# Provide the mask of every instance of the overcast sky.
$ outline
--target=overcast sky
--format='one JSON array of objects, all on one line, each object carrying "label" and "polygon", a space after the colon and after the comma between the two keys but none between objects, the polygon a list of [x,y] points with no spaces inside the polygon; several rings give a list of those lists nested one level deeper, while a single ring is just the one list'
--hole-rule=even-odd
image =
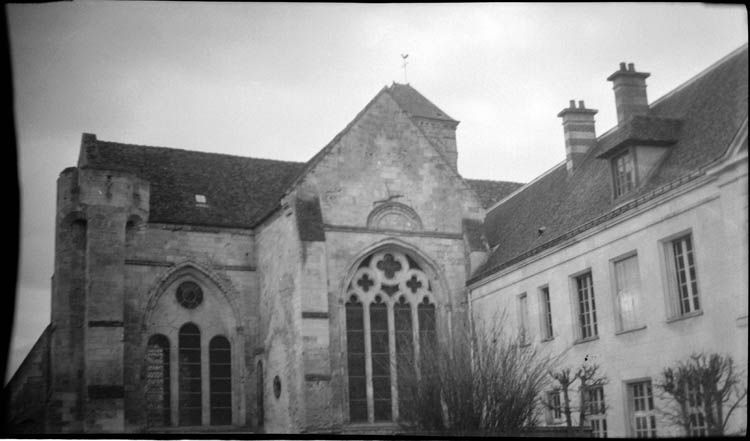
[{"label": "overcast sky", "polygon": [[585,100],[587,107],[597,108],[597,133],[602,134],[616,123],[613,93],[606,79],[622,61],[634,62],[637,70],[650,72],[648,92],[651,102],[747,42],[746,9],[742,6],[681,4],[327,4],[124,2],[71,2],[7,6],[10,36],[22,204],[21,250],[14,333],[9,361],[9,378],[50,320],[50,280],[53,268],[56,179],[60,171],[76,164],[83,131],[104,140],[306,162],[341,130],[384,85],[405,81],[400,54],[408,53],[407,82],[460,123],[457,131],[459,172],[465,177],[527,182],[564,159],[563,131],[556,115],[571,99]]}]

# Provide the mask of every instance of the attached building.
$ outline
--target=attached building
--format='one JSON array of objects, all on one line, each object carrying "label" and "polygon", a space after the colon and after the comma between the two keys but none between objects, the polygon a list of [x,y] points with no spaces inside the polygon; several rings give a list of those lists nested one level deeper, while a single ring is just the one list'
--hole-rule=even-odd
[{"label": "attached building", "polygon": [[[503,310],[525,334],[526,341],[554,353],[565,353],[564,365],[598,364],[610,382],[590,394],[607,407],[605,412],[590,417],[596,434],[614,436],[679,436],[684,434],[664,419],[657,409],[664,405],[654,384],[663,369],[700,352],[730,355],[746,373],[748,346],[748,186],[747,173],[748,50],[746,45],[650,105],[646,93],[646,73],[636,71],[633,64],[624,64],[607,79],[613,82],[618,119],[618,126],[596,137],[593,110],[572,101],[561,112],[567,159],[491,208],[482,227],[493,251],[484,266],[468,280],[470,305],[476,320],[486,319]],[[729,429],[735,431],[746,428],[746,415],[739,411]],[[547,424],[563,424],[560,411],[547,411]],[[549,401],[559,403],[553,393]]]}]

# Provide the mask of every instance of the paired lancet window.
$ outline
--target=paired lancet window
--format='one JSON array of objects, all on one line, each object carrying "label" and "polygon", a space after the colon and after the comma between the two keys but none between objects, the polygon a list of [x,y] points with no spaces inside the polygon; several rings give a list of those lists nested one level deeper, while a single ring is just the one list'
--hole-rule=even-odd
[{"label": "paired lancet window", "polygon": [[349,412],[350,422],[392,421],[404,416],[409,407],[409,387],[417,374],[418,363],[437,342],[436,329],[436,312],[430,280],[416,262],[404,253],[391,251],[376,253],[367,257],[358,268],[348,288],[346,306],[346,324]]},{"label": "paired lancet window", "polygon": [[[179,329],[177,347],[177,424],[181,426],[199,426],[203,424],[204,404],[204,391],[208,392],[208,420],[211,425],[228,425],[232,423],[231,389],[231,350],[229,340],[223,336],[216,336],[211,339],[208,346],[208,381],[204,381],[203,347],[200,328],[192,323],[186,323]],[[170,340],[160,333],[149,337],[146,353],[146,394],[147,422],[150,427],[169,426],[172,421],[172,396],[170,379],[173,375],[170,354]]]}]

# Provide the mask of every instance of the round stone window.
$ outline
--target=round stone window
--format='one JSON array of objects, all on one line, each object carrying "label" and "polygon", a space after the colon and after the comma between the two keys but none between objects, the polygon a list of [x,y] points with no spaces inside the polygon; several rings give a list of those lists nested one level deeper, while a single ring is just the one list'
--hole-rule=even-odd
[{"label": "round stone window", "polygon": [[273,386],[274,394],[277,399],[280,397],[281,391],[281,381],[278,375],[276,377],[275,375],[273,382]]},{"label": "round stone window", "polygon": [[203,299],[203,295],[201,287],[197,284],[190,281],[186,281],[179,285],[176,292],[176,297],[180,305],[188,309],[193,309],[200,305]]}]

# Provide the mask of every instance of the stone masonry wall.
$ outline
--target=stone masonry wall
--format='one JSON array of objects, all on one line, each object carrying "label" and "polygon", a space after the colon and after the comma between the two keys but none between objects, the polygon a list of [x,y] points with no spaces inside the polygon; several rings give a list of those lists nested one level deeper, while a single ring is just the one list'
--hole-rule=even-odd
[{"label": "stone masonry wall", "polygon": [[[233,402],[233,424],[241,426],[252,424],[256,410],[254,406],[255,384],[252,380],[254,369],[252,354],[258,343],[259,298],[253,233],[248,230],[141,223],[134,225],[130,241],[126,244],[125,279],[126,292],[125,315],[126,362],[124,369],[126,384],[126,423],[129,431],[141,430],[145,423],[145,410],[143,405],[144,351],[149,335],[157,331],[170,337],[171,353],[176,354],[177,348],[176,332],[187,321],[198,322],[207,347],[209,337],[219,334],[227,335],[230,339],[234,368],[232,375],[234,393]],[[198,282],[204,289],[206,308],[224,311],[220,317],[212,318],[197,310],[195,317],[183,315],[186,311],[177,305],[167,306],[162,302],[172,302],[176,284],[185,277]],[[146,324],[145,319],[150,313],[157,315]],[[161,295],[168,296],[159,303],[154,300]],[[175,415],[171,423],[179,424]],[[203,375],[208,375],[208,370],[204,369]],[[201,359],[207,360],[207,352]]]},{"label": "stone masonry wall", "polygon": [[[346,395],[345,356],[344,290],[356,261],[381,246],[397,247],[428,263],[426,271],[431,272],[437,282],[439,331],[445,342],[456,327],[463,328],[465,313],[465,282],[468,268],[462,225],[464,218],[480,220],[484,213],[473,192],[429,142],[427,138],[387,94],[380,94],[367,109],[302,181],[298,188],[305,193],[314,193],[320,201],[326,241],[305,247],[307,255],[315,258],[302,265],[304,270],[316,275],[324,270],[327,276],[326,305],[321,296],[323,286],[302,290],[303,315],[306,311],[326,312],[327,321],[303,317],[303,334],[305,338],[305,374],[309,375],[307,411],[310,416],[331,413],[331,423],[337,427],[348,422]],[[398,202],[414,210],[424,227],[418,231],[377,230],[366,224],[373,209],[387,202]],[[327,361],[331,379],[321,374]],[[327,344],[329,357],[320,357],[321,351]],[[308,424],[314,424],[317,418],[308,417]],[[323,263],[317,263],[320,255],[324,256]]]},{"label": "stone masonry wall", "polygon": [[[264,376],[265,431],[270,433],[299,432],[305,427],[304,392],[304,377],[302,357],[303,346],[300,327],[301,308],[300,295],[300,263],[302,251],[292,209],[287,206],[258,230],[256,238],[260,294],[260,342],[264,355]],[[274,380],[277,376],[280,382],[280,392],[277,398],[274,392]]]}]

